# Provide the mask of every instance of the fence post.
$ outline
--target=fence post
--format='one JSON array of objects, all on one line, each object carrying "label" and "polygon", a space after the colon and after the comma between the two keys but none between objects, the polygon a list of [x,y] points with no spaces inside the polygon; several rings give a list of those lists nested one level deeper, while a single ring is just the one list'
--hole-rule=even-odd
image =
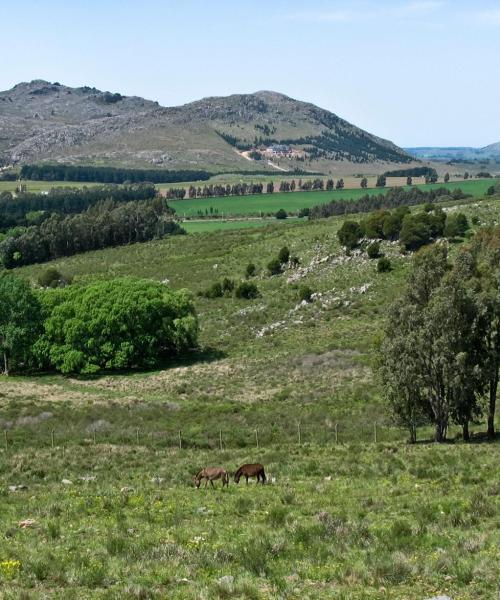
[{"label": "fence post", "polygon": [[6,428],[4,431],[5,447],[5,449],[8,450],[8,434]]},{"label": "fence post", "polygon": [[94,426],[93,433],[93,443],[95,446],[96,442],[96,430]]},{"label": "fence post", "polygon": [[54,429],[52,429],[51,432],[51,446],[53,449],[54,445]]},{"label": "fence post", "polygon": [[298,429],[298,444],[300,447],[301,443],[301,425],[299,420],[297,427]]},{"label": "fence post", "polygon": [[223,451],[222,433],[222,432],[221,428],[219,431],[219,436],[220,450]]},{"label": "fence post", "polygon": [[256,446],[258,450],[259,447],[259,438],[258,429],[255,429]]},{"label": "fence post", "polygon": [[338,444],[338,423],[335,423],[335,429],[334,427],[335,435],[335,444]]},{"label": "fence post", "polygon": [[136,428],[136,443],[139,444],[139,428]]},{"label": "fence post", "polygon": [[374,423],[374,443],[377,443],[377,425],[378,424]]},{"label": "fence post", "polygon": [[179,449],[182,449],[182,434],[180,429],[178,432],[179,445]]}]

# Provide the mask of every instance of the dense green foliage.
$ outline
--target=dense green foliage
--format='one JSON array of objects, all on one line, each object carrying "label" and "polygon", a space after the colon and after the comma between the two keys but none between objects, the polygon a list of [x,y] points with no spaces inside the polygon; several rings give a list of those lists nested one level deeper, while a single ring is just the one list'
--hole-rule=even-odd
[{"label": "dense green foliage", "polygon": [[385,177],[424,177],[428,176],[437,177],[437,173],[435,169],[430,167],[412,167],[414,168],[409,168],[386,171],[384,174]]},{"label": "dense green foliage", "polygon": [[135,185],[111,185],[76,188],[56,187],[45,193],[31,193],[25,192],[14,195],[9,192],[0,192],[0,231],[4,231],[11,227],[39,224],[53,213],[64,214],[80,213],[105,200],[111,200],[117,203],[153,199],[157,194],[156,188],[150,184],[139,184]]},{"label": "dense green foliage", "polygon": [[362,237],[362,230],[359,224],[355,221],[346,220],[338,231],[337,235],[340,243],[344,246],[349,250],[353,249],[358,245],[360,240]]},{"label": "dense green foliage", "polygon": [[183,229],[172,219],[172,212],[161,198],[150,201],[129,202],[125,204],[109,201],[100,203],[79,214],[66,216],[54,214],[37,226],[33,226],[21,231],[16,231],[0,243],[0,262],[6,268],[10,269],[18,266],[42,262],[63,256],[67,256],[91,250],[158,239],[166,235],[184,233]]},{"label": "dense green foliage", "polygon": [[356,200],[334,200],[328,203],[315,206],[310,209],[310,218],[324,218],[336,215],[359,213],[360,212],[369,212],[384,208],[390,209],[402,206],[409,206],[421,204],[428,202],[433,203],[450,196],[456,200],[462,199],[468,197],[459,189],[455,189],[451,192],[445,188],[432,189],[428,191],[423,191],[415,187],[408,190],[401,188],[393,188],[389,190],[384,194],[375,194],[371,195],[367,194]]},{"label": "dense green foliage", "polygon": [[[462,427],[464,440],[469,440],[469,423],[482,414],[484,393],[489,389],[494,399],[489,408],[493,413],[490,418],[493,424],[500,364],[498,283],[500,279],[499,263],[490,266],[488,274],[484,276],[478,266],[481,256],[481,242],[473,247],[462,250],[453,266],[449,265],[446,247],[434,245],[418,253],[414,260],[414,267],[403,295],[392,305],[379,357],[381,377],[389,404],[398,420],[408,428],[411,440],[415,442],[417,426],[430,421],[435,425],[435,438],[439,443],[446,440],[449,424],[452,420]],[[494,237],[498,248],[499,229],[486,234],[488,247]]]},{"label": "dense green foliage", "polygon": [[236,287],[235,292],[235,298],[246,299],[251,300],[259,297],[260,295],[259,291],[255,283],[243,281]]},{"label": "dense green foliage", "polygon": [[156,366],[168,359],[195,346],[197,338],[197,319],[191,299],[186,291],[175,292],[160,283],[132,278],[124,278],[111,281],[100,281],[83,286],[72,286],[62,289],[45,291],[39,295],[43,308],[43,335],[35,342],[34,351],[42,368],[54,368],[64,373],[93,373],[101,370]]},{"label": "dense green foliage", "polygon": [[20,178],[25,179],[51,181],[76,181],[110,183],[140,182],[163,183],[179,182],[199,180],[208,180],[213,174],[202,170],[178,170],[174,171],[146,169],[132,169],[109,167],[77,166],[69,165],[44,165],[23,165],[21,169]]},{"label": "dense green foliage", "polygon": [[40,329],[41,319],[40,306],[28,283],[10,274],[0,273],[0,350],[4,373],[8,374],[10,368],[27,368],[30,364],[32,344],[36,339]]}]

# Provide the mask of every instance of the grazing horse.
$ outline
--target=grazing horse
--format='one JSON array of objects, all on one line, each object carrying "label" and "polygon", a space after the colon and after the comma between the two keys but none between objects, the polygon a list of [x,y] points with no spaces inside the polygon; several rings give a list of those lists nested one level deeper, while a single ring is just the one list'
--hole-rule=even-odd
[{"label": "grazing horse", "polygon": [[254,464],[245,464],[239,467],[235,474],[234,479],[235,483],[238,483],[242,475],[246,478],[247,485],[249,477],[256,477],[257,483],[261,482],[263,485],[266,481],[266,477],[263,465],[258,463]]},{"label": "grazing horse", "polygon": [[201,483],[202,478],[206,480],[205,485],[205,489],[210,481],[210,483],[213,489],[215,487],[213,483],[214,480],[221,479],[222,481],[222,488],[229,485],[229,475],[227,471],[223,468],[219,467],[208,467],[201,470],[193,477],[196,487],[199,488]]}]

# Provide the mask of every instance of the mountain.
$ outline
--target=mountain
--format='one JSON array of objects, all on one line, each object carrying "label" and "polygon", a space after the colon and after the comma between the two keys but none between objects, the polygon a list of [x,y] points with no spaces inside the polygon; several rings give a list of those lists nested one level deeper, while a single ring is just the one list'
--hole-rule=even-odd
[{"label": "mountain", "polygon": [[329,172],[368,172],[383,165],[412,162],[412,158],[403,150],[392,143],[368,133],[328,111],[275,92],[265,91],[249,94],[207,98],[176,107],[162,107],[158,103],[138,97],[128,97],[87,87],[74,88],[41,80],[15,85],[11,90],[0,92],[0,157],[5,164],[22,164],[42,161],[147,168],[194,168],[214,171],[241,170],[302,170]]},{"label": "mountain", "polygon": [[466,147],[425,147],[405,148],[406,152],[412,156],[420,160],[457,161],[463,160],[467,161],[471,161],[493,160],[500,159],[500,141],[482,148]]}]

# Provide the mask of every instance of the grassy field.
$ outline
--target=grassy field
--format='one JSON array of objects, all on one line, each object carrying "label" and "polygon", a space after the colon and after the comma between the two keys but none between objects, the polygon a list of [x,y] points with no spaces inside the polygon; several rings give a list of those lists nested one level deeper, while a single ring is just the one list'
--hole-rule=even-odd
[{"label": "grassy field", "polygon": [[267,225],[292,223],[298,219],[290,217],[285,220],[279,220],[272,218],[237,219],[225,220],[202,220],[194,221],[186,220],[182,222],[182,227],[189,233],[201,233],[217,231],[224,231],[236,229],[257,228],[267,227]]},{"label": "grassy field", "polygon": [[[406,433],[391,425],[371,370],[374,341],[380,333],[387,306],[402,287],[411,262],[393,244],[383,243],[383,251],[393,261],[393,272],[377,275],[376,263],[361,255],[343,256],[336,237],[341,217],[312,222],[300,220],[242,229],[206,232],[80,255],[50,264],[75,277],[135,275],[169,281],[174,288],[187,287],[196,294],[224,276],[240,280],[249,261],[257,265],[256,283],[262,296],[254,301],[194,297],[200,320],[200,350],[161,370],[87,378],[57,376],[0,378],[0,429],[7,430],[0,456],[0,597],[5,598],[307,598],[419,600],[441,593],[458,600],[496,598],[498,577],[499,445],[482,443],[483,422],[473,423],[474,443],[466,445],[454,439],[459,428],[451,428],[452,443],[438,447],[427,442],[432,431],[422,428],[417,446],[406,446]],[[244,461],[263,461],[271,484],[263,487],[230,484],[229,490],[195,490],[190,477],[200,468],[210,464],[226,466],[232,473]],[[301,259],[301,268],[273,277],[266,276],[265,266],[284,244]],[[482,225],[499,221],[500,199],[489,198],[461,207],[468,216],[477,215]],[[307,306],[299,304],[298,287],[304,282],[322,297]],[[34,281],[45,264],[19,269],[18,274]]]},{"label": "grassy field", "polygon": [[[170,200],[169,204],[174,208],[180,217],[197,216],[199,212],[210,214],[210,209],[217,210],[219,215],[255,215],[273,213],[282,208],[288,211],[297,211],[302,208],[310,207],[333,200],[347,199],[354,200],[368,194],[379,194],[385,191],[379,188],[370,188],[365,190],[361,189],[347,189],[329,192],[303,192],[264,194],[251,195],[238,197],[222,197],[203,199]],[[451,190],[458,188],[475,197],[482,197],[486,191],[496,180],[486,179],[488,180],[472,180],[456,182],[445,184],[426,184],[418,186],[422,191],[439,188],[444,186]]]},{"label": "grassy field", "polygon": [[[77,187],[101,185],[97,183],[69,182],[56,181],[54,182],[23,180],[23,184],[27,185],[27,191],[31,193],[36,193],[46,191],[48,191],[53,188],[64,187]],[[0,181],[0,192],[9,191],[13,192],[19,185],[19,181]]]}]

